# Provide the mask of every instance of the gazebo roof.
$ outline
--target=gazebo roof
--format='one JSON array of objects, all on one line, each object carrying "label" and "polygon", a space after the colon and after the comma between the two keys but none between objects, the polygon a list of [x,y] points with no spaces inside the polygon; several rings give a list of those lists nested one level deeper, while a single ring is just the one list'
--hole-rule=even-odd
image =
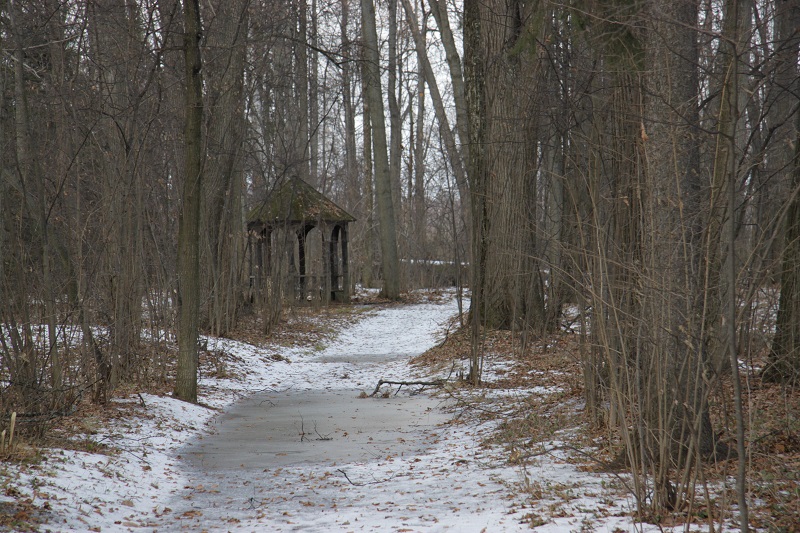
[{"label": "gazebo roof", "polygon": [[287,180],[260,205],[251,210],[247,218],[249,227],[262,225],[267,226],[313,222],[344,223],[351,222],[357,220],[342,208],[300,178],[294,177]]}]

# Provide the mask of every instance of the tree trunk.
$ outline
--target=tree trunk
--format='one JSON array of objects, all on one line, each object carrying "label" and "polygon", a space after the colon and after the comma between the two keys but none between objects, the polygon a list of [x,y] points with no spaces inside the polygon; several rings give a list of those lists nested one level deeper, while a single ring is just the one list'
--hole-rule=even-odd
[{"label": "tree trunk", "polygon": [[[17,359],[17,384],[21,386],[21,395],[27,398],[38,389],[38,374],[48,358],[52,358],[51,384],[60,388],[62,379],[62,369],[58,351],[56,332],[55,301],[54,297],[52,275],[50,233],[48,222],[48,206],[44,176],[37,156],[33,151],[27,89],[23,69],[24,63],[22,38],[18,19],[17,2],[13,1],[10,6],[9,12],[14,41],[13,46],[14,56],[15,140],[17,170],[24,203],[29,205],[33,214],[35,236],[38,240],[39,251],[38,258],[42,284],[42,296],[44,303],[44,320],[47,325],[48,336],[46,353],[37,354],[33,343],[25,341],[28,347]],[[25,322],[22,326],[26,331],[25,338],[29,337],[30,324]],[[33,198],[29,204],[27,195],[33,193]],[[21,302],[27,307],[29,302]]]},{"label": "tree trunk", "polygon": [[[470,120],[465,93],[465,75],[450,25],[446,2],[442,0],[430,0],[431,12],[440,31],[441,40],[445,51],[451,82],[456,113],[456,130],[458,134],[461,164],[464,174],[464,183],[459,183],[457,174],[456,177],[459,191],[462,216],[467,235],[467,242],[471,242],[471,233],[473,229],[469,186],[470,184],[467,169],[472,170],[470,163],[470,151],[471,147],[470,130]],[[438,113],[434,99],[435,109],[438,121]],[[426,79],[429,79],[426,68]],[[439,123],[441,128],[442,121],[440,119]]]},{"label": "tree trunk", "polygon": [[[345,207],[351,212],[360,204],[359,199],[361,195],[358,184],[359,171],[357,161],[355,114],[355,108],[352,95],[351,62],[352,47],[348,31],[349,17],[349,6],[350,0],[341,0],[342,17],[340,26],[343,54],[347,60],[342,63],[342,93],[344,113],[345,135],[345,164],[346,198]],[[364,131],[368,130],[365,124]]]},{"label": "tree trunk", "polygon": [[112,346],[108,353],[111,374],[108,378],[110,388],[120,379],[127,379],[136,369],[135,360],[140,343],[142,324],[142,302],[144,298],[142,252],[143,186],[141,180],[139,155],[145,142],[145,130],[139,126],[143,94],[137,84],[137,75],[126,67],[129,61],[138,61],[136,41],[141,37],[138,21],[125,4],[108,0],[97,0],[87,4],[93,71],[100,101],[101,118],[98,124],[102,136],[98,141],[98,149],[105,155],[99,159],[105,200],[103,207],[104,222],[108,227],[110,252],[104,256],[108,306],[107,312],[112,316],[111,331]]},{"label": "tree trunk", "polygon": [[465,98],[464,75],[462,69],[461,62],[450,25],[446,3],[442,0],[429,0],[432,14],[440,31],[441,40],[445,51],[453,92],[453,96],[456,112],[456,126],[460,143],[464,161],[469,161],[469,118],[467,112],[467,104]]},{"label": "tree trunk", "polygon": [[389,142],[389,168],[395,219],[395,224],[400,224],[402,217],[401,170],[402,146],[402,120],[397,97],[398,91],[397,32],[397,0],[388,0],[389,19],[388,26],[388,79],[387,98],[389,114],[390,135]]},{"label": "tree trunk", "polygon": [[311,0],[310,30],[306,40],[309,44],[308,61],[308,93],[309,136],[310,182],[315,184],[324,192],[325,187],[322,181],[326,178],[320,176],[320,131],[321,127],[319,113],[319,94],[318,53],[316,49],[318,45],[318,23],[317,0]]},{"label": "tree trunk", "polygon": [[[482,296],[482,319],[486,327],[523,330],[533,325],[540,326],[544,320],[544,302],[536,241],[538,234],[536,177],[538,173],[537,142],[537,116],[541,94],[538,88],[541,61],[537,55],[525,49],[524,41],[531,35],[541,38],[542,27],[533,25],[541,18],[540,6],[498,0],[480,4],[482,54],[485,54],[484,117],[485,134],[481,170],[470,168],[470,172],[483,172],[486,178],[484,193],[472,192],[484,197],[485,220],[480,223],[488,232],[483,242],[486,247]],[[473,141],[470,150],[477,148]]]},{"label": "tree trunk", "polygon": [[[766,380],[795,384],[800,376],[800,193],[800,133],[796,133],[794,145],[795,150],[792,175],[792,199],[786,214],[781,276],[781,288],[775,335],[772,344],[769,365],[764,370],[763,375]],[[796,132],[800,132],[800,111],[795,116]]]},{"label": "tree trunk", "polygon": [[[370,119],[371,112],[368,98],[363,98],[363,153],[364,207],[366,221],[364,235],[364,258],[362,266],[362,280],[365,287],[373,288],[374,283],[374,272],[373,268],[376,255],[375,251],[374,180],[372,148],[372,127]],[[367,62],[362,62],[362,92],[366,95],[366,78],[363,71]]]},{"label": "tree trunk", "polygon": [[385,120],[383,113],[382,104],[377,33],[375,25],[375,8],[372,0],[361,0],[362,14],[362,27],[366,58],[364,71],[366,88],[365,99],[369,101],[373,153],[375,165],[375,178],[377,197],[384,285],[382,293],[389,299],[398,299],[400,295],[399,266],[394,208],[392,198],[392,189],[386,139]]},{"label": "tree trunk", "polygon": [[201,240],[204,244],[201,256],[203,279],[203,291],[209,295],[204,301],[208,302],[204,314],[205,322],[215,336],[225,335],[235,324],[239,304],[241,268],[244,246],[241,202],[244,179],[242,165],[243,158],[242,147],[245,135],[244,74],[248,29],[247,3],[240,0],[225,0],[209,10],[212,15],[208,20],[206,32],[208,58],[204,66],[207,91],[206,102],[207,160],[205,164],[204,189],[203,199],[205,204]]},{"label": "tree trunk", "polygon": [[456,182],[462,202],[462,212],[465,222],[469,222],[469,204],[465,201],[469,196],[469,186],[461,154],[456,143],[455,137],[451,129],[435,75],[426,52],[425,38],[421,33],[417,23],[415,14],[409,0],[401,0],[406,14],[417,51],[417,59],[431,93],[431,97],[439,127],[440,136],[445,145],[448,156],[448,160],[455,176]]},{"label": "tree trunk", "polygon": [[[696,25],[699,4],[693,0],[682,1],[653,8],[650,14],[652,25],[648,47],[647,63],[651,69],[648,75],[647,117],[644,147],[647,161],[647,195],[643,195],[644,213],[643,275],[650,281],[642,296],[643,327],[651,341],[639,354],[639,366],[642,377],[640,402],[645,428],[644,444],[648,457],[655,458],[653,477],[656,487],[654,506],[657,511],[673,507],[675,495],[691,492],[695,489],[685,484],[693,477],[683,474],[674,491],[670,481],[673,465],[687,473],[696,468],[698,456],[711,457],[722,447],[716,443],[710,422],[707,381],[698,376],[710,375],[703,337],[703,299],[697,296],[703,289],[702,265],[706,262],[701,236],[705,204],[700,178],[700,155],[696,139],[699,131],[698,94],[698,57]],[[678,211],[672,205],[683,206]]]},{"label": "tree trunk", "polygon": [[202,128],[203,112],[200,44],[202,33],[199,10],[199,0],[184,0],[184,52],[186,73],[185,172],[182,196],[183,200],[179,220],[178,250],[179,302],[178,338],[179,344],[175,389],[174,393],[177,398],[193,403],[197,403],[198,337],[200,298],[199,262],[199,235],[203,178],[203,149]]},{"label": "tree trunk", "polygon": [[[409,194],[412,199],[410,203],[412,216],[413,234],[416,247],[420,252],[420,259],[427,259],[429,252],[427,246],[427,231],[428,227],[425,200],[425,174],[426,166],[425,162],[426,146],[424,129],[426,105],[425,97],[426,91],[425,70],[421,58],[427,58],[426,35],[422,35],[421,43],[417,42],[418,64],[417,82],[416,91],[417,105],[416,122],[411,126],[414,140],[413,147],[413,167],[410,171],[414,178],[409,180]],[[423,14],[423,27],[427,28],[427,17]],[[405,8],[409,0],[403,0]],[[415,29],[412,23],[411,27],[412,33]],[[452,233],[455,241],[457,233]],[[461,205],[469,205],[466,201]],[[463,180],[466,184],[466,176]]]},{"label": "tree trunk", "polygon": [[476,387],[480,382],[483,358],[481,343],[481,332],[485,294],[486,259],[489,220],[486,207],[487,177],[484,165],[484,144],[486,140],[486,107],[485,80],[486,58],[482,43],[482,22],[480,6],[480,0],[464,0],[464,77],[465,99],[469,121],[469,156],[467,173],[470,185],[470,202],[472,219],[470,276],[471,292],[470,317],[470,334],[471,338],[469,380]]},{"label": "tree trunk", "polygon": [[796,1],[782,3],[778,16],[778,22],[783,51],[776,76],[780,93],[776,98],[777,120],[784,120],[790,116],[790,109],[794,111],[794,123],[790,122],[778,132],[778,145],[775,150],[780,176],[791,184],[791,199],[784,224],[784,246],[780,274],[781,289],[775,334],[772,344],[769,365],[763,370],[764,379],[794,384],[800,376],[800,194],[800,125],[800,75],[798,71],[797,60],[800,49],[800,32],[796,31],[800,23],[800,6]]},{"label": "tree trunk", "polygon": [[295,28],[293,45],[295,66],[294,80],[295,86],[295,99],[292,104],[296,106],[296,123],[289,127],[296,130],[295,149],[295,163],[298,167],[298,174],[301,179],[316,187],[319,183],[313,182],[310,174],[309,141],[309,78],[307,40],[307,0],[293,0],[295,20],[293,22]]}]

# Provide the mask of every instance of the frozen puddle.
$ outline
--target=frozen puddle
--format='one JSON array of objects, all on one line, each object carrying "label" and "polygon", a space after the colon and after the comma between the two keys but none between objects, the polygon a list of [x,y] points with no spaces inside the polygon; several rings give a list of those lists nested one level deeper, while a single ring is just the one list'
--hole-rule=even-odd
[{"label": "frozen puddle", "polygon": [[383,309],[345,329],[331,346],[317,352],[294,355],[291,364],[277,363],[269,369],[269,382],[287,390],[257,393],[233,405],[215,417],[205,433],[189,441],[178,451],[184,487],[168,499],[158,513],[162,530],[333,531],[372,528],[377,523],[410,526],[413,531],[439,522],[427,508],[431,504],[427,489],[441,481],[431,474],[431,461],[442,456],[441,444],[450,427],[442,424],[450,419],[438,401],[425,394],[409,394],[417,387],[392,388],[390,397],[358,397],[372,392],[378,379],[415,380],[406,361],[434,344],[442,324],[455,310],[452,305],[429,305]]},{"label": "frozen puddle", "polygon": [[301,464],[330,467],[343,463],[365,462],[388,455],[405,456],[423,453],[429,446],[426,435],[436,434],[435,426],[449,419],[437,406],[436,402],[425,395],[408,396],[400,395],[387,398],[358,398],[359,390],[334,391],[290,391],[255,396],[234,406],[217,419],[210,434],[188,444],[182,452],[183,458],[193,470],[209,474],[216,473],[223,476],[231,472],[261,472],[265,469]]}]

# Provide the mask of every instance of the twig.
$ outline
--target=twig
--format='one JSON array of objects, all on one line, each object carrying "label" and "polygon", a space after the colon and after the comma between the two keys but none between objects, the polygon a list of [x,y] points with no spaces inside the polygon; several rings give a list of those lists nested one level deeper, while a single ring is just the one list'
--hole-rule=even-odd
[{"label": "twig", "polygon": [[395,476],[392,476],[384,480],[377,480],[370,482],[365,482],[357,483],[351,480],[348,475],[347,472],[341,469],[337,469],[338,472],[342,473],[349,483],[355,486],[363,486],[380,484],[390,480]]},{"label": "twig", "polygon": [[522,456],[523,459],[547,454],[552,456],[554,451],[563,450],[570,450],[587,458],[604,468],[622,484],[629,493],[635,496],[636,494],[633,489],[621,475],[614,471],[616,465],[613,464],[598,458],[595,455],[570,444],[565,444],[547,449],[547,448],[540,452],[532,452]]},{"label": "twig", "polygon": [[452,320],[448,325],[445,330],[445,335],[444,339],[434,348],[437,349],[442,348],[447,342],[449,338],[450,331],[455,324],[455,320]]},{"label": "twig", "polygon": [[306,435],[307,435],[304,430],[304,420],[302,416],[303,415],[300,416],[301,420],[301,427],[300,429],[301,443],[306,439]]},{"label": "twig", "polygon": [[330,434],[323,436],[318,432],[316,421],[314,424],[314,432],[317,434],[318,438],[317,440],[322,441],[327,441],[334,440],[329,436]]}]

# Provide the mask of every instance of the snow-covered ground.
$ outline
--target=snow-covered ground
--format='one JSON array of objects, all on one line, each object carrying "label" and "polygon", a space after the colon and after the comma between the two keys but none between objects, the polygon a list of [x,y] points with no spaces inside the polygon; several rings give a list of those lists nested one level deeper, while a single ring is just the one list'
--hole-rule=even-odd
[{"label": "snow-covered ground", "polygon": [[[325,346],[287,347],[271,344],[256,346],[226,339],[209,339],[208,350],[224,352],[214,377],[201,374],[200,401],[208,407],[189,404],[167,397],[135,393],[120,402],[128,414],[111,422],[86,420],[87,438],[116,450],[108,454],[49,449],[46,461],[29,466],[0,465],[0,472],[12,477],[0,503],[24,496],[48,510],[42,530],[65,531],[183,531],[523,531],[537,525],[539,531],[571,531],[589,529],[604,531],[642,530],[626,513],[632,503],[611,488],[609,477],[580,471],[556,452],[542,454],[532,467],[513,466],[503,448],[482,444],[496,426],[496,421],[482,421],[450,406],[451,422],[426,429],[421,450],[411,454],[382,454],[350,463],[276,466],[237,481],[253,488],[247,499],[226,490],[226,479],[215,480],[190,468],[181,453],[211,432],[222,413],[243,398],[272,391],[371,393],[379,379],[396,380],[431,379],[416,375],[407,359],[428,349],[442,337],[444,324],[458,311],[454,300],[381,308],[362,314]],[[362,402],[380,402],[381,398],[366,398]],[[548,444],[556,451],[558,441]]]}]

